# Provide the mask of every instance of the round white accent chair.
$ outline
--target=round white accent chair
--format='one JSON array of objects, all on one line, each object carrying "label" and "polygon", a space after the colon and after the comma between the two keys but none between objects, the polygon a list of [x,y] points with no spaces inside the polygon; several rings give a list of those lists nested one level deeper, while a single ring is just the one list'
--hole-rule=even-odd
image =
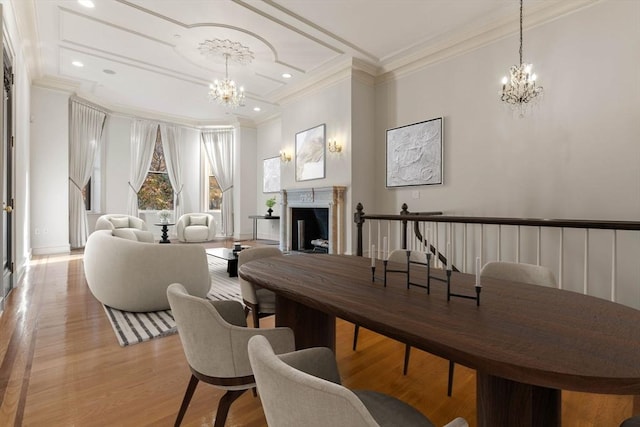
[{"label": "round white accent chair", "polygon": [[179,242],[204,242],[214,240],[216,233],[216,224],[212,215],[205,213],[188,213],[181,216],[176,224],[176,231]]},{"label": "round white accent chair", "polygon": [[135,229],[148,231],[148,228],[146,224],[142,219],[132,216],[124,214],[106,214],[101,216],[100,216],[96,222],[95,230],[103,230],[126,229]]}]

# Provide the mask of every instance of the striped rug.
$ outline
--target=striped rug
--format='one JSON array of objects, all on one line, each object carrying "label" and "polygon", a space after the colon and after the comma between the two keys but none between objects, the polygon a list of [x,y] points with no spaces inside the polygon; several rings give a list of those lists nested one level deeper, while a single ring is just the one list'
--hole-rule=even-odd
[{"label": "striped rug", "polygon": [[[174,334],[176,330],[175,322],[170,310],[142,313],[135,313],[118,310],[107,306],[103,306],[121,347],[127,346]],[[211,288],[206,297],[213,300],[236,300],[242,302],[239,283],[237,277],[230,278],[226,272],[227,265],[226,261],[212,256],[208,256],[209,270],[211,281]]]}]

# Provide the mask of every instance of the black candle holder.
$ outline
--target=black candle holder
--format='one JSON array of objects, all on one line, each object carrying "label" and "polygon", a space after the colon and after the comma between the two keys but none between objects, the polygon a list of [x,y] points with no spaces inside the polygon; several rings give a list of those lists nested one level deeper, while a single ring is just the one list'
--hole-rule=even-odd
[{"label": "black candle holder", "polygon": [[[449,302],[452,297],[456,297],[475,300],[478,307],[480,304],[480,295],[482,287],[477,285],[475,287],[474,285],[476,296],[455,293],[451,292],[451,282],[452,270],[446,270],[446,274],[447,278],[446,280],[447,284],[447,301]],[[439,279],[442,280],[444,279]]]}]

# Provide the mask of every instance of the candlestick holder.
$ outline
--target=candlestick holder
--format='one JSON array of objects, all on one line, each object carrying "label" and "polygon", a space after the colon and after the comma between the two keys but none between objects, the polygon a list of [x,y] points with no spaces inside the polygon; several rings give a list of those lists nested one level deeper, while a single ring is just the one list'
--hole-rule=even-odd
[{"label": "candlestick holder", "polygon": [[451,282],[452,270],[446,270],[446,274],[447,278],[446,277],[447,287],[447,301],[449,302],[452,297],[457,297],[467,299],[471,299],[476,301],[476,305],[479,306],[480,304],[480,298],[481,286],[476,285],[475,290],[476,296],[455,293],[451,292]]}]

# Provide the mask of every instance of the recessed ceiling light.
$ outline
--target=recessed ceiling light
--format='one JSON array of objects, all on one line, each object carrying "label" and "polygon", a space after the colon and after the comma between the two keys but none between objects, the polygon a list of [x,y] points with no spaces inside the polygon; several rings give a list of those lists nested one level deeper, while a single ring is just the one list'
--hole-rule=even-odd
[{"label": "recessed ceiling light", "polygon": [[254,107],[253,110],[254,111],[258,112],[262,110],[261,109],[260,107]]},{"label": "recessed ceiling light", "polygon": [[108,74],[113,75],[117,73],[113,70],[109,69],[105,69],[102,71],[106,74]]},{"label": "recessed ceiling light", "polygon": [[72,64],[73,66],[78,67],[82,67],[85,65],[82,62],[78,61],[73,61]]},{"label": "recessed ceiling light", "polygon": [[293,76],[289,73],[283,73],[282,76],[283,78],[288,79],[292,77]]},{"label": "recessed ceiling light", "polygon": [[94,8],[95,6],[95,5],[92,0],[78,0],[78,3],[83,6],[89,8]]}]

